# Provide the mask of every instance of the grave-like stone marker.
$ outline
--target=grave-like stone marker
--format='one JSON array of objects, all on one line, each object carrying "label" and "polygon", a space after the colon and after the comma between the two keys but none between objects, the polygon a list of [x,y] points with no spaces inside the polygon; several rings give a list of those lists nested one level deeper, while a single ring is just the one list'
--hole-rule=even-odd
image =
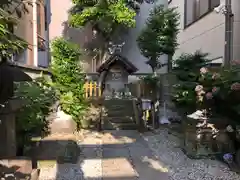
[{"label": "grave-like stone marker", "polygon": [[62,155],[60,156],[58,164],[59,163],[61,164],[66,163],[76,163],[78,159],[79,153],[79,148],[76,143],[77,142],[71,141],[69,141],[65,147]]},{"label": "grave-like stone marker", "polygon": [[12,98],[14,90],[13,81],[13,76],[10,71],[9,67],[5,62],[1,62],[0,65],[0,148],[0,156],[2,157],[11,156],[15,156],[16,154],[16,147],[15,122],[15,118],[12,107],[12,102],[8,101]]},{"label": "grave-like stone marker", "polygon": [[11,157],[16,156],[16,133],[15,128],[16,130],[15,123],[15,115],[17,110],[21,107],[22,103],[22,101],[18,100],[10,100],[5,104],[4,108],[1,108],[0,111],[0,153],[0,157]]}]

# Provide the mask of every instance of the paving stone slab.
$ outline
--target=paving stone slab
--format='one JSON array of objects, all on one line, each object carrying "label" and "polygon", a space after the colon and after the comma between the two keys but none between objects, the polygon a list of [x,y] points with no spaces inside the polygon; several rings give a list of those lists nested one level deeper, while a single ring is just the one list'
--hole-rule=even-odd
[{"label": "paving stone slab", "polygon": [[124,158],[116,158],[114,159],[104,159],[102,162],[102,171],[103,177],[115,177],[121,179],[121,177],[133,177],[133,178],[137,177],[137,173],[136,173],[128,159]]},{"label": "paving stone slab", "polygon": [[110,131],[97,136],[93,134],[89,133],[77,143],[81,150],[76,164],[57,164],[53,167],[45,168],[41,168],[41,176],[40,180],[81,180],[82,178],[85,180],[146,180],[167,180],[168,175],[164,170],[163,166],[153,154],[149,148],[147,143],[145,142],[137,131]]}]

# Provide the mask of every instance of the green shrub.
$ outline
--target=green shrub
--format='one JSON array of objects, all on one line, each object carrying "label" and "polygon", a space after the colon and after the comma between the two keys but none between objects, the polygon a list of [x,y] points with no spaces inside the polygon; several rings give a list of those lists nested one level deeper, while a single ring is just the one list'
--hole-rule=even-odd
[{"label": "green shrub", "polygon": [[58,96],[60,99],[60,103],[63,111],[73,117],[79,127],[81,124],[81,118],[82,114],[85,109],[86,105],[84,97],[84,82],[85,82],[81,67],[80,66],[80,54],[81,56],[80,50],[78,46],[62,38],[56,38],[52,43],[52,58],[51,69],[53,76],[53,85],[57,91]]},{"label": "green shrub", "polygon": [[200,74],[199,69],[202,67],[206,66],[209,62],[210,61],[206,58],[208,54],[197,51],[198,52],[196,52],[192,54],[183,54],[175,60],[174,61],[175,67],[173,68],[173,72],[176,76],[177,80],[178,83],[173,86],[173,100],[178,107],[184,108],[190,111],[192,111],[196,110],[196,94],[194,90],[196,86],[198,83],[198,78]]},{"label": "green shrub", "polygon": [[55,91],[50,87],[45,78],[42,77],[37,79],[32,82],[21,82],[16,84],[15,96],[23,101],[24,106],[20,110],[16,117],[16,125],[17,141],[19,146],[28,145],[32,136],[40,136],[44,133],[48,133],[48,123],[46,119],[50,112],[50,108],[55,101],[56,100],[55,95]]},{"label": "green shrub", "polygon": [[159,80],[159,77],[154,75],[155,74],[152,74],[145,76],[141,78],[143,81],[144,82],[152,87],[156,87],[157,84]]},{"label": "green shrub", "polygon": [[210,68],[201,68],[200,70],[200,74],[201,74],[198,82],[203,88],[203,97],[204,95],[203,101],[209,108],[213,113],[217,112],[218,113],[231,118],[235,120],[239,120],[240,114],[240,74],[239,76],[240,68],[240,61],[234,61],[238,63],[238,64],[233,65],[230,69],[222,67],[217,70],[213,71],[212,72]]},{"label": "green shrub", "polygon": [[240,70],[240,61],[232,61],[232,66],[230,69],[222,67],[216,68],[212,68],[208,66],[209,62],[206,58],[207,54],[197,52],[194,54],[185,54],[179,57],[175,62],[176,66],[173,71],[178,79],[178,84],[174,85],[173,101],[179,106],[187,109],[191,108],[194,112],[197,109],[204,109],[211,113],[215,114],[215,113],[224,115],[233,119],[239,119],[240,115],[240,78],[239,74]]}]

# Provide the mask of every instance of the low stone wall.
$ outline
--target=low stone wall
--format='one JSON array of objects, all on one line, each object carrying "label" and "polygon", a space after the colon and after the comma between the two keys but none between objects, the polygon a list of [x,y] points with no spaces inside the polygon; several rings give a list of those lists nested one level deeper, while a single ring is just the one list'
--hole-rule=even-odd
[{"label": "low stone wall", "polygon": [[34,79],[41,76],[41,74],[42,74],[49,77],[50,79],[52,75],[50,71],[46,68],[35,67],[22,65],[18,64],[12,64],[11,66],[17,69],[22,71],[32,78],[33,79]]}]

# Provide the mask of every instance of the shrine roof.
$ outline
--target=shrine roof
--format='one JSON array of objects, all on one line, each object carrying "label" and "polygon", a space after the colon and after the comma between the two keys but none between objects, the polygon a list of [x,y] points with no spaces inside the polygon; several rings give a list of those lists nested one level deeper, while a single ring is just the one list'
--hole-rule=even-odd
[{"label": "shrine roof", "polygon": [[100,73],[105,70],[109,70],[111,67],[113,65],[117,63],[121,66],[124,67],[129,74],[131,74],[137,71],[138,69],[129,61],[128,60],[128,59],[119,54],[115,54],[113,55],[112,55],[103,63],[97,68],[97,72]]}]

